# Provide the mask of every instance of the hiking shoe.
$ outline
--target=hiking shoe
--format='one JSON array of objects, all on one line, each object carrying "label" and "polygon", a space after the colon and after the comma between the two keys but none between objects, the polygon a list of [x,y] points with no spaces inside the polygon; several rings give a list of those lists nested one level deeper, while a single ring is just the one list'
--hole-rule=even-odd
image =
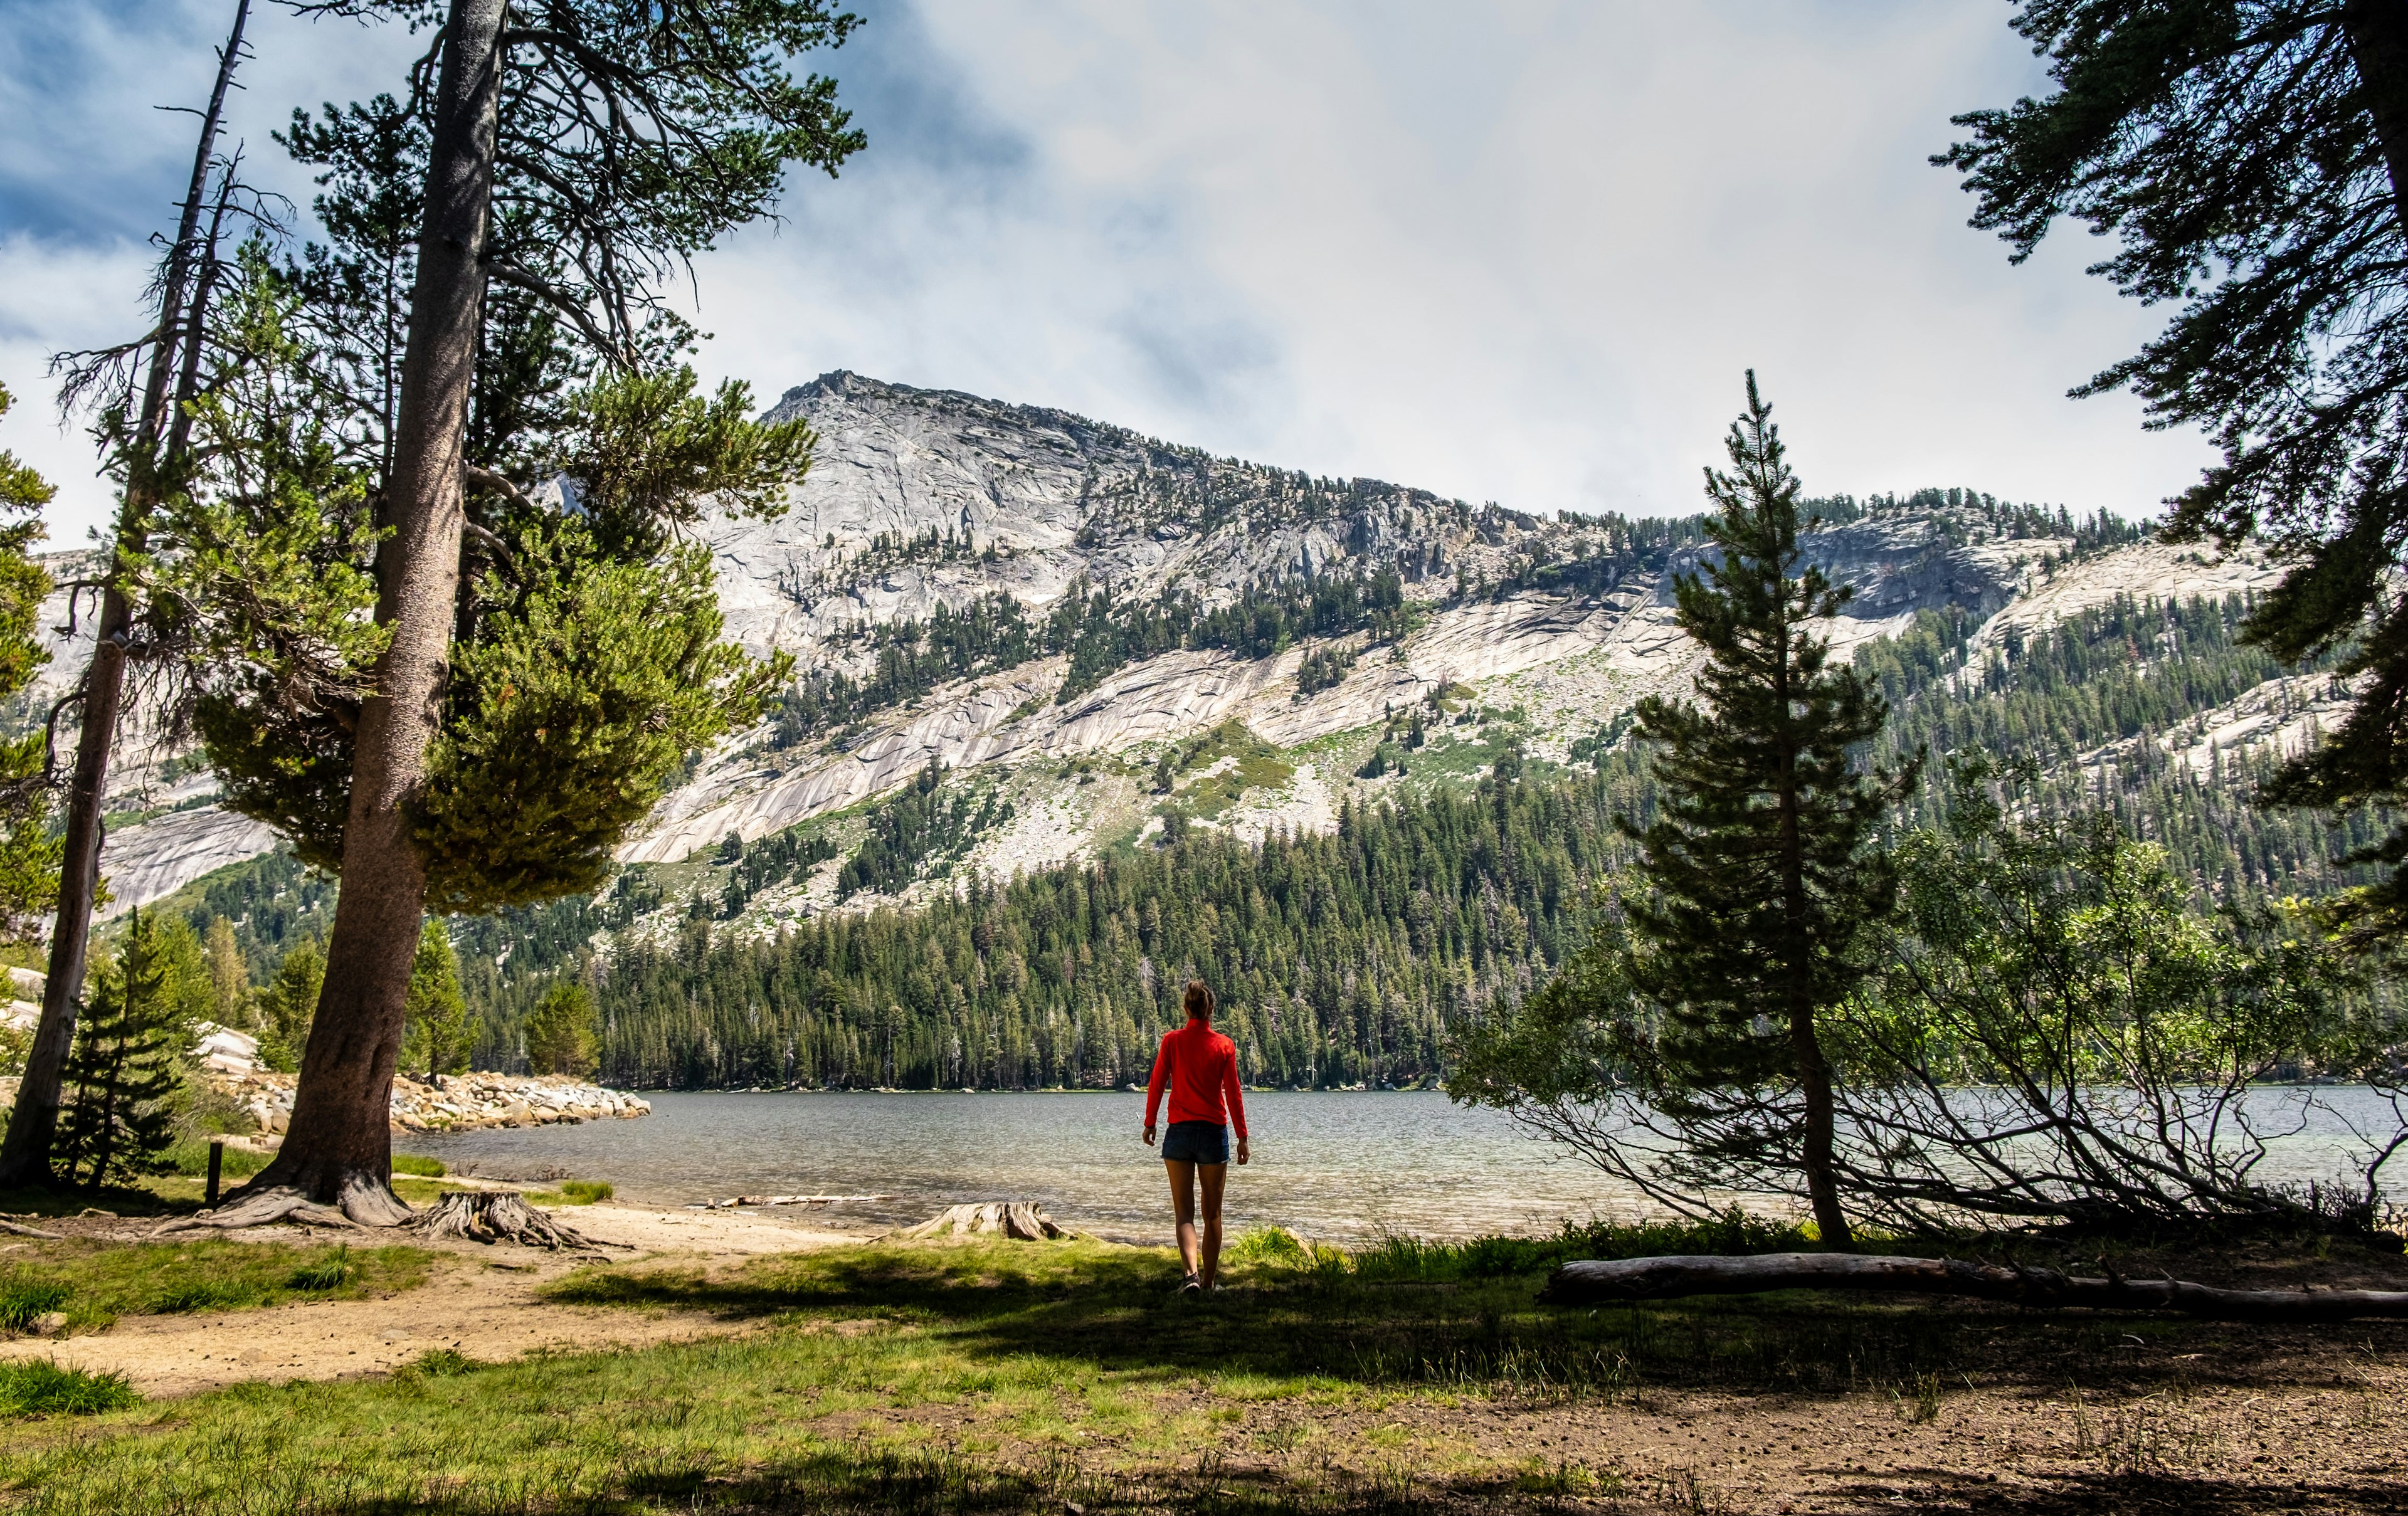
[{"label": "hiking shoe", "polygon": [[1177,1293],[1183,1294],[1195,1294],[1202,1293],[1203,1287],[1197,1275],[1192,1273],[1185,1276]]}]

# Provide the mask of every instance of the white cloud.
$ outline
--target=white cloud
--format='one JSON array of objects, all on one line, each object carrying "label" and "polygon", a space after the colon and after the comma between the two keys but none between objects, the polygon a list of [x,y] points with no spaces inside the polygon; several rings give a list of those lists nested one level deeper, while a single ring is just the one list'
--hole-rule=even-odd
[{"label": "white cloud", "polygon": [[[2207,452],[2194,436],[2143,434],[2128,397],[2069,402],[2064,390],[2138,345],[2156,320],[2079,269],[2097,246],[2074,233],[2015,270],[1996,240],[1963,226],[1971,202],[1924,158],[1951,139],[1948,115],[2037,89],[2037,68],[1995,0],[1721,0],[1452,5],[928,1],[874,5],[857,43],[818,64],[838,75],[873,140],[838,181],[796,174],[783,226],[747,229],[699,265],[706,367],[751,378],[765,399],[829,367],[1070,408],[1222,451],[1331,474],[1367,474],[1532,509],[1691,510],[1752,364],[1773,397],[1810,489],[1861,493],[1955,482],[2084,509],[2142,509],[2190,480]],[[0,143],[0,193],[45,198],[40,240],[0,243],[0,288],[82,244],[118,259],[130,245],[104,206],[169,172],[173,151],[104,153],[79,210],[73,175],[13,172],[25,149]],[[292,104],[378,88],[401,50],[395,36],[289,22],[263,50],[245,108],[255,153]],[[165,88],[165,54],[140,52],[61,109],[94,119]],[[76,340],[0,294],[0,373],[24,391],[19,354]],[[219,8],[189,0],[171,49],[192,74]],[[40,151],[74,155],[72,125],[50,130]]]}]

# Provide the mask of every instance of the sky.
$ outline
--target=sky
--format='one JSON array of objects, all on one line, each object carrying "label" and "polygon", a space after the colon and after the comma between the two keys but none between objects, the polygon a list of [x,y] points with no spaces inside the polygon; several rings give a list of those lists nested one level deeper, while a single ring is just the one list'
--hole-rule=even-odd
[{"label": "sky", "polygon": [[[1533,512],[1690,513],[1755,367],[1810,493],[1963,485],[2012,499],[2139,515],[2192,480],[2213,454],[2195,433],[2148,433],[2129,395],[2071,401],[2065,392],[2139,346],[2163,320],[2083,271],[2106,246],[2071,226],[2016,268],[1997,238],[1966,226],[1972,200],[1928,157],[1952,141],[1951,115],[2042,91],[2046,79],[2000,0],[1540,0],[1225,3],[1221,0],[852,0],[867,22],[843,49],[804,62],[834,77],[870,145],[835,178],[797,170],[774,223],[745,228],[698,261],[684,294],[710,337],[695,361],[708,378],[742,378],[764,403],[829,369],[1072,410],[1217,452],[1334,477],[1372,477]],[[0,0],[0,380],[19,396],[0,440],[59,484],[52,543],[80,544],[110,505],[79,419],[59,419],[49,357],[138,332],[144,282],[191,165],[194,116],[205,98],[235,0]],[[254,179],[284,190],[305,227],[310,185],[268,137],[294,108],[394,90],[423,37],[258,2],[231,128]]]}]

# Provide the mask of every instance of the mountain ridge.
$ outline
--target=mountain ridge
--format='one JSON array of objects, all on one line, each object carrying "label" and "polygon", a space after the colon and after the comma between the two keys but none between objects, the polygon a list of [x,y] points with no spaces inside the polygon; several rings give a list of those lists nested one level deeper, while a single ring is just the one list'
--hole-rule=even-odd
[{"label": "mountain ridge", "polygon": [[[1193,823],[1259,837],[1279,826],[1328,826],[1347,803],[1390,793],[1403,778],[1371,760],[1405,737],[1400,711],[1512,710],[1519,753],[1559,765],[1649,692],[1683,690],[1695,653],[1671,621],[1670,581],[1699,560],[1697,518],[1542,517],[1369,479],[1332,479],[1214,455],[1062,410],[903,386],[837,369],[785,392],[767,416],[809,421],[821,438],[813,468],[780,520],[707,522],[730,634],[754,651],[794,652],[808,672],[783,714],[708,753],[621,852],[623,863],[659,865],[857,811],[932,767],[990,776],[1010,790],[1015,821],[968,851],[965,870],[1040,867],[1162,832],[1182,808],[1142,779],[1163,751],[1236,722],[1279,758]],[[2248,596],[2271,584],[2274,571],[2254,551],[2225,557],[2147,543],[2085,549],[2072,522],[1963,491],[1931,491],[1905,502],[1820,501],[1834,521],[1807,536],[1806,555],[1857,592],[1830,632],[1842,655],[1942,613],[1969,620],[1975,651],[2122,596]],[[113,830],[105,862],[122,910],[274,845],[265,827],[214,809],[210,778],[172,744],[136,729],[112,790]],[[21,700],[31,710],[57,696],[89,657],[88,625]],[[825,878],[783,904],[801,914],[838,904]],[[2295,722],[2269,740],[2301,740]]]}]

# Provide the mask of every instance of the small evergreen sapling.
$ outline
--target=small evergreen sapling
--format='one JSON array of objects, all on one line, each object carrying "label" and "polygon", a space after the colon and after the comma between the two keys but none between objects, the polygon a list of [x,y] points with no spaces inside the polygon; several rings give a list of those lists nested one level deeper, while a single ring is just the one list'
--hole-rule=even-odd
[{"label": "small evergreen sapling", "polygon": [[1856,757],[1886,721],[1886,704],[1852,666],[1832,666],[1820,623],[1840,612],[1852,593],[1800,559],[1799,486],[1750,371],[1746,409],[1726,441],[1732,472],[1707,469],[1707,491],[1720,511],[1706,528],[1716,553],[1676,582],[1677,622],[1708,654],[1695,685],[1699,702],[1649,697],[1636,707],[1640,735],[1658,747],[1653,765],[1663,797],[1656,820],[1643,829],[1625,822],[1642,849],[1640,873],[1650,889],[1628,901],[1639,986],[1666,1008],[1653,1065],[1666,1112],[1698,1123],[1705,1159],[1718,1144],[1741,1160],[1775,1159],[1802,1172],[1825,1245],[1844,1250],[1852,1241],[1835,1181],[1833,1077],[1816,1022],[1843,1000],[1870,968],[1864,936],[1894,908],[1896,878],[1872,831],[1914,780],[1914,762],[1897,772],[1860,769]]},{"label": "small evergreen sapling", "polygon": [[181,1007],[177,976],[154,918],[135,912],[120,953],[97,965],[77,1039],[64,1073],[67,1097],[55,1152],[61,1177],[69,1184],[90,1187],[162,1171],[164,1154],[174,1139],[174,1100],[181,1085],[180,1063],[192,1038],[192,1026]]},{"label": "small evergreen sapling", "polygon": [[577,1077],[590,1077],[597,1065],[597,1017],[593,998],[581,985],[566,981],[553,984],[527,1017],[523,1033],[532,1073]]},{"label": "small evergreen sapling", "polygon": [[309,1034],[324,974],[324,955],[315,938],[304,938],[286,951],[271,982],[257,995],[261,1024],[261,1059],[268,1067],[285,1072],[294,1072]]},{"label": "small evergreen sapling", "polygon": [[431,1080],[437,1075],[463,1072],[467,1066],[470,1043],[466,1005],[459,981],[457,959],[442,921],[431,919],[424,922],[413,962],[408,994],[408,1021],[402,1057],[406,1066],[424,1069]]}]

